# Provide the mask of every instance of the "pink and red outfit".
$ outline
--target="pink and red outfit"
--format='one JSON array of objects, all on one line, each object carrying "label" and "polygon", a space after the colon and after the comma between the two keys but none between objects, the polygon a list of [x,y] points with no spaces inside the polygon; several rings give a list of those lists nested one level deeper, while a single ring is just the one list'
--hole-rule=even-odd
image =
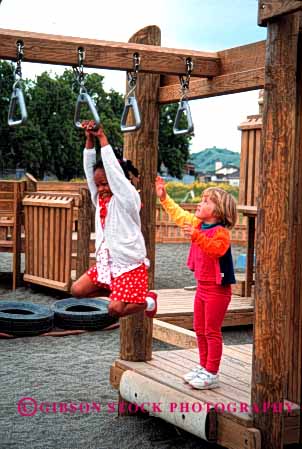
[{"label": "pink and red outfit", "polygon": [[200,220],[192,214],[184,210],[174,202],[171,198],[167,197],[161,204],[176,223],[181,226],[189,222],[195,227],[187,263],[188,267],[193,271],[197,284],[197,289],[194,302],[194,329],[196,333],[201,366],[211,373],[217,374],[221,360],[223,343],[221,329],[224,317],[231,299],[231,284],[235,283],[234,271],[230,246],[230,236],[228,231],[219,223],[212,225],[201,224]]}]

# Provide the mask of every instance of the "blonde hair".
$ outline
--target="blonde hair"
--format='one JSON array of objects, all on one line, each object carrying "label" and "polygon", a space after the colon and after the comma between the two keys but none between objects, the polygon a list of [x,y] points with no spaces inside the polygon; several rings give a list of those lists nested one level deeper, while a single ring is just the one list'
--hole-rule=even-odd
[{"label": "blonde hair", "polygon": [[209,198],[216,206],[214,210],[214,214],[228,229],[232,229],[235,225],[237,220],[237,213],[236,200],[231,194],[220,188],[214,187],[209,187],[203,191],[202,197],[207,194]]}]

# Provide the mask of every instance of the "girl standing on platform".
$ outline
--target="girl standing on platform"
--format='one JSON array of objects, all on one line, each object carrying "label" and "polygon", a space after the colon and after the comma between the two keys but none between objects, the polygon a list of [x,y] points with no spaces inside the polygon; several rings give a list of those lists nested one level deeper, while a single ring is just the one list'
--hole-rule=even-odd
[{"label": "girl standing on platform", "polygon": [[[84,153],[84,169],[93,204],[96,208],[95,224],[96,240],[96,264],[80,277],[72,286],[72,295],[76,297],[89,297],[102,296],[105,290],[110,292],[110,302],[108,310],[111,315],[121,317],[145,310],[146,316],[153,317],[157,310],[157,295],[153,292],[148,292],[148,282],[147,267],[149,262],[146,256],[145,242],[141,230],[140,211],[141,203],[139,194],[130,181],[130,177],[138,178],[138,172],[129,161],[117,159],[102,129],[94,130],[94,122],[86,121],[81,124],[85,130],[86,142]],[[101,158],[97,163],[94,141],[96,136],[99,140],[101,151]]]},{"label": "girl standing on platform", "polygon": [[191,245],[187,263],[188,267],[193,271],[197,282],[197,289],[194,302],[194,329],[196,333],[199,354],[200,364],[191,371],[184,375],[184,380],[197,389],[210,389],[218,386],[218,372],[222,355],[223,343],[221,329],[226,312],[231,299],[231,284],[235,283],[233,263],[230,242],[230,234],[228,230],[234,227],[237,217],[236,202],[232,195],[219,188],[208,188],[203,193],[201,201],[198,205],[194,215],[178,206],[168,195],[162,178],[156,177],[156,192],[163,207],[175,223],[184,228],[185,235],[191,239]]}]

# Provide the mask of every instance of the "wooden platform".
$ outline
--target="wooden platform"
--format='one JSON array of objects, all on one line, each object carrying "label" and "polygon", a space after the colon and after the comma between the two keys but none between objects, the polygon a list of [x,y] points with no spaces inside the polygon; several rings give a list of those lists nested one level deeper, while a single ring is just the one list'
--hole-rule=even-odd
[{"label": "wooden platform", "polygon": [[[185,394],[190,402],[212,403],[218,412],[217,417],[217,443],[231,449],[261,449],[260,432],[253,427],[251,396],[252,345],[235,345],[224,347],[224,353],[220,373],[220,387],[212,390],[194,390],[182,380],[182,376],[189,370],[198,363],[198,353],[196,349],[192,349],[154,352],[151,362],[130,362],[117,359],[111,368],[110,377],[111,384],[118,389],[121,376],[125,370],[132,370],[147,378],[151,379],[175,390],[176,397],[179,392]],[[299,407],[289,401],[284,401],[285,425],[285,444],[298,443],[299,433]],[[253,411],[257,411],[255,405]]]},{"label": "wooden platform", "polygon": [[[158,311],[155,318],[187,329],[193,329],[193,306],[195,291],[190,291],[183,289],[164,289],[155,291],[158,293]],[[224,327],[228,326],[249,325],[253,324],[254,306],[254,299],[251,297],[245,297],[233,295],[223,325]]]}]

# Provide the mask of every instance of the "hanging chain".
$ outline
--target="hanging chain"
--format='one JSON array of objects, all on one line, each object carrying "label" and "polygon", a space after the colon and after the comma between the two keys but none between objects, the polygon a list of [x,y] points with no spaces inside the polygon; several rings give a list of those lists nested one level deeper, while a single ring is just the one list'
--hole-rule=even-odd
[{"label": "hanging chain", "polygon": [[83,47],[79,47],[78,50],[78,67],[73,67],[75,78],[77,82],[81,88],[84,88],[84,80],[85,78],[84,69],[85,51]]},{"label": "hanging chain", "polygon": [[193,61],[189,56],[186,60],[186,73],[185,77],[182,75],[179,76],[180,82],[180,88],[182,95],[181,99],[185,99],[187,98],[187,94],[189,90],[189,86],[190,78],[194,66]]},{"label": "hanging chain", "polygon": [[135,90],[137,81],[137,77],[139,70],[140,61],[140,57],[138,53],[137,52],[133,54],[133,69],[132,71],[128,71],[127,74],[128,83],[130,90],[127,95],[128,96]]},{"label": "hanging chain", "polygon": [[22,79],[21,63],[23,59],[24,55],[24,45],[23,41],[19,40],[16,44],[17,50],[15,75],[15,76],[16,81],[18,76],[18,79]]}]

